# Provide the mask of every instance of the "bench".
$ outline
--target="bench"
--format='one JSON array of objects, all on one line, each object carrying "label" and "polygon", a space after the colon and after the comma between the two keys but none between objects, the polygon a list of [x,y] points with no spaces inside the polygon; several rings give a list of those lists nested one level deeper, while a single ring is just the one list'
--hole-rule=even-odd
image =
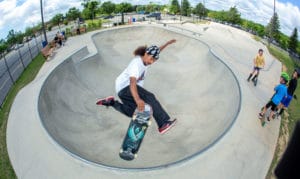
[{"label": "bench", "polygon": [[45,57],[46,61],[50,55],[51,57],[54,51],[54,47],[50,47],[52,46],[49,44],[48,44],[43,48],[41,50],[42,55]]},{"label": "bench", "polygon": [[80,27],[80,33],[85,33],[86,31],[86,27]]},{"label": "bench", "polygon": [[77,28],[73,29],[72,34],[71,32],[72,37],[74,35],[78,35],[82,33],[86,33],[87,30],[85,26],[84,26]]}]

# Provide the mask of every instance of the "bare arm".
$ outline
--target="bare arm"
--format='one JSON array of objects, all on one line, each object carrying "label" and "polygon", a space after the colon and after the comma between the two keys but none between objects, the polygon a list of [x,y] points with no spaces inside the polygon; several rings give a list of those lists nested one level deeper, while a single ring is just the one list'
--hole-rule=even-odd
[{"label": "bare arm", "polygon": [[135,101],[135,102],[137,105],[139,111],[143,111],[145,106],[145,102],[140,98],[138,94],[137,85],[136,78],[134,77],[130,77],[130,90],[133,97]]},{"label": "bare arm", "polygon": [[173,39],[167,42],[163,45],[158,48],[160,48],[160,52],[161,51],[169,45],[176,42],[176,41],[177,40]]}]

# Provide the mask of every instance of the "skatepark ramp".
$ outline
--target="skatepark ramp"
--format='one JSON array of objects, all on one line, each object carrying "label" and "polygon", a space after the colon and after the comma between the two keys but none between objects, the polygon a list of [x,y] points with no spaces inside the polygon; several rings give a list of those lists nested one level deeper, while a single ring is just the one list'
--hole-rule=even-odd
[{"label": "skatepark ramp", "polygon": [[[76,60],[70,57],[52,71],[44,83],[39,96],[38,110],[43,126],[52,139],[69,154],[79,159],[96,165],[120,169],[154,169],[180,163],[198,155],[209,148],[224,136],[233,124],[240,110],[241,98],[240,88],[236,78],[228,66],[212,54],[208,46],[199,40],[171,31],[166,28],[135,26],[102,31],[92,37],[98,52],[97,54],[84,59]],[[164,135],[159,135],[155,121],[148,130],[136,159],[130,162],[120,159],[118,153],[130,121],[131,119],[112,109],[94,105],[97,99],[111,95],[117,96],[114,89],[115,79],[127,65],[133,57],[133,52],[137,46],[155,44],[160,45],[173,38],[178,41],[174,44],[170,45],[162,52],[158,61],[149,67],[145,82],[145,88],[154,93],[171,117],[179,119],[177,125]]]}]

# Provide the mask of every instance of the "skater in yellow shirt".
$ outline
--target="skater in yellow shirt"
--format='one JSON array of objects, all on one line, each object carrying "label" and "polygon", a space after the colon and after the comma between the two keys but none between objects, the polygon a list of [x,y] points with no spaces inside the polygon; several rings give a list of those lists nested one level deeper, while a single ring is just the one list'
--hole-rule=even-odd
[{"label": "skater in yellow shirt", "polygon": [[[254,59],[253,61],[254,63],[254,67],[252,73],[251,72],[247,80],[249,83],[250,79],[253,81],[255,86],[256,86],[257,82],[258,74],[259,76],[259,72],[263,67],[264,69],[265,63],[265,59],[263,55],[263,50],[261,49],[259,49],[258,53]],[[252,76],[253,76],[252,80],[251,78]]]}]

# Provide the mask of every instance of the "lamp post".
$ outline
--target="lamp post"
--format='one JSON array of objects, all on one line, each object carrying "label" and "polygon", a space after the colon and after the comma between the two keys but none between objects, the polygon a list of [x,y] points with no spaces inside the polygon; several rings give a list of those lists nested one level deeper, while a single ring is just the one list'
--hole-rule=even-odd
[{"label": "lamp post", "polygon": [[44,21],[43,13],[43,9],[42,0],[40,0],[41,14],[42,23],[42,27],[44,35],[44,38],[47,44],[47,41],[48,43],[47,39],[45,26]]},{"label": "lamp post", "polygon": [[275,14],[275,0],[274,1],[274,9],[273,13]]},{"label": "lamp post", "polygon": [[180,21],[182,21],[182,0],[180,0]]}]

